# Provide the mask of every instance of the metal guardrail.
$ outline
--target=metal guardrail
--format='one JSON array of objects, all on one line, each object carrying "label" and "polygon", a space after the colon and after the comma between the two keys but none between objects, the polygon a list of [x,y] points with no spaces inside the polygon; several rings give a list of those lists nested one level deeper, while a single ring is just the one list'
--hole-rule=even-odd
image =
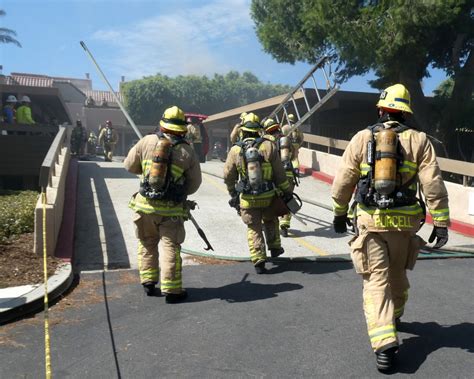
[{"label": "metal guardrail", "polygon": [[51,170],[58,161],[58,157],[61,149],[64,145],[67,137],[67,128],[62,126],[61,126],[54,139],[41,165],[39,179],[39,184],[42,189],[44,189],[51,184],[52,170]]},{"label": "metal guardrail", "polygon": [[[441,170],[445,172],[448,172],[461,175],[463,176],[463,181],[464,185],[467,185],[467,177],[474,177],[474,163],[438,157],[437,159]],[[341,140],[315,135],[304,133],[304,142],[328,147],[328,154],[331,148],[342,150],[346,150],[345,149],[350,141],[345,140]]]},{"label": "metal guardrail", "polygon": [[0,123],[0,131],[5,131],[13,133],[33,133],[38,134],[36,133],[43,134],[55,133],[59,130],[57,126],[42,125],[40,124],[29,125],[19,124],[13,125],[4,123]]}]

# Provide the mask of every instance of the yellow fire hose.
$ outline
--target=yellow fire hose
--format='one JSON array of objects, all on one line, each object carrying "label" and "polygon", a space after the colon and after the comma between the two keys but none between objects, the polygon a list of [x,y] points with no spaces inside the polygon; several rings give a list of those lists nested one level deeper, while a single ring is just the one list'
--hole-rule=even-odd
[{"label": "yellow fire hose", "polygon": [[43,213],[42,218],[42,222],[43,228],[42,232],[43,244],[43,259],[44,281],[44,324],[45,346],[45,377],[48,379],[52,378],[51,367],[50,337],[49,330],[49,323],[48,300],[48,293],[47,284],[48,278],[47,271],[47,254],[46,231],[46,196],[45,189],[43,189],[42,194]]}]

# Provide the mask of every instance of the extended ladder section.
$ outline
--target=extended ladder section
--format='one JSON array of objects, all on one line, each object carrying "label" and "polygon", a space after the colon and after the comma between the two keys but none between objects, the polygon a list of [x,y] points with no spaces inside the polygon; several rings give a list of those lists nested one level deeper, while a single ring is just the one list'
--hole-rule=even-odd
[{"label": "extended ladder section", "polygon": [[[291,126],[290,132],[296,129],[302,124],[325,103],[338,91],[339,87],[335,82],[331,82],[330,67],[329,57],[325,56],[318,62],[288,94],[284,99],[271,113],[267,118],[273,118],[282,125],[285,122]],[[326,87],[322,95],[322,90],[318,89],[317,82],[315,76],[318,71],[322,72],[325,81]],[[292,104],[296,120],[292,125],[288,117],[289,113],[288,109]],[[297,98],[303,98],[305,103],[298,108],[297,102]],[[302,95],[298,96],[299,92]],[[312,96],[309,95],[313,92]]]}]

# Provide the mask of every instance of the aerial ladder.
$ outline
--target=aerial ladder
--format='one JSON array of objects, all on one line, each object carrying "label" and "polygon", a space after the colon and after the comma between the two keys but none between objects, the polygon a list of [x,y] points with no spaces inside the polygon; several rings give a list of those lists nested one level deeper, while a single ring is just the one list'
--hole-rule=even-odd
[{"label": "aerial ladder", "polygon": [[[323,56],[313,67],[289,93],[285,97],[275,109],[271,113],[267,118],[271,118],[276,120],[281,126],[285,122],[291,126],[289,133],[297,129],[306,121],[334,95],[338,91],[339,87],[334,80],[331,81],[331,64],[329,56]],[[322,73],[325,83],[325,90],[319,89],[315,75],[318,72]],[[290,112],[288,109],[292,104],[297,121],[291,124],[288,116]],[[296,99],[304,98],[304,103],[298,109],[298,103]],[[309,94],[314,91],[314,95],[309,97]],[[297,93],[301,93],[300,97]]]}]

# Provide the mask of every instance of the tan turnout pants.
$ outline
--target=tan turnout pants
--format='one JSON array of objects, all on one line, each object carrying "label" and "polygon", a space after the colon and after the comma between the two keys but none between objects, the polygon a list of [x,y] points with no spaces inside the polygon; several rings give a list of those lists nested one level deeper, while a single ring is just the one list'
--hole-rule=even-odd
[{"label": "tan turnout pants", "polygon": [[115,145],[114,143],[104,143],[104,154],[105,158],[111,161],[112,161]]},{"label": "tan turnout pants", "polygon": [[421,246],[426,243],[413,232],[369,232],[362,230],[361,234],[349,242],[352,250],[351,255],[356,272],[362,275],[363,281],[363,306],[371,345],[374,351],[382,351],[391,346],[398,345],[395,319],[403,316],[405,304],[408,298],[409,282],[406,273],[407,269],[413,269]]},{"label": "tan turnout pants", "polygon": [[[283,216],[279,218],[280,227],[283,228],[289,229],[291,224],[292,214],[289,212]],[[290,191],[293,192],[295,187],[294,180],[293,172],[290,172],[286,171],[286,175],[289,183],[290,183]]]},{"label": "tan turnout pants", "polygon": [[[136,235],[139,240],[138,255],[138,266],[140,278],[140,282],[143,284],[151,283],[156,284],[159,280],[162,293],[180,293],[182,290],[182,260],[180,255],[181,245],[185,238],[184,220],[180,217],[170,217],[153,214],[147,214],[136,212],[134,219],[136,230]],[[160,243],[160,254],[157,248]]]},{"label": "tan turnout pants", "polygon": [[254,265],[266,260],[265,239],[268,249],[281,248],[281,243],[279,231],[279,222],[271,207],[264,208],[241,209],[241,217],[243,221],[247,226],[247,237],[251,260]]}]

